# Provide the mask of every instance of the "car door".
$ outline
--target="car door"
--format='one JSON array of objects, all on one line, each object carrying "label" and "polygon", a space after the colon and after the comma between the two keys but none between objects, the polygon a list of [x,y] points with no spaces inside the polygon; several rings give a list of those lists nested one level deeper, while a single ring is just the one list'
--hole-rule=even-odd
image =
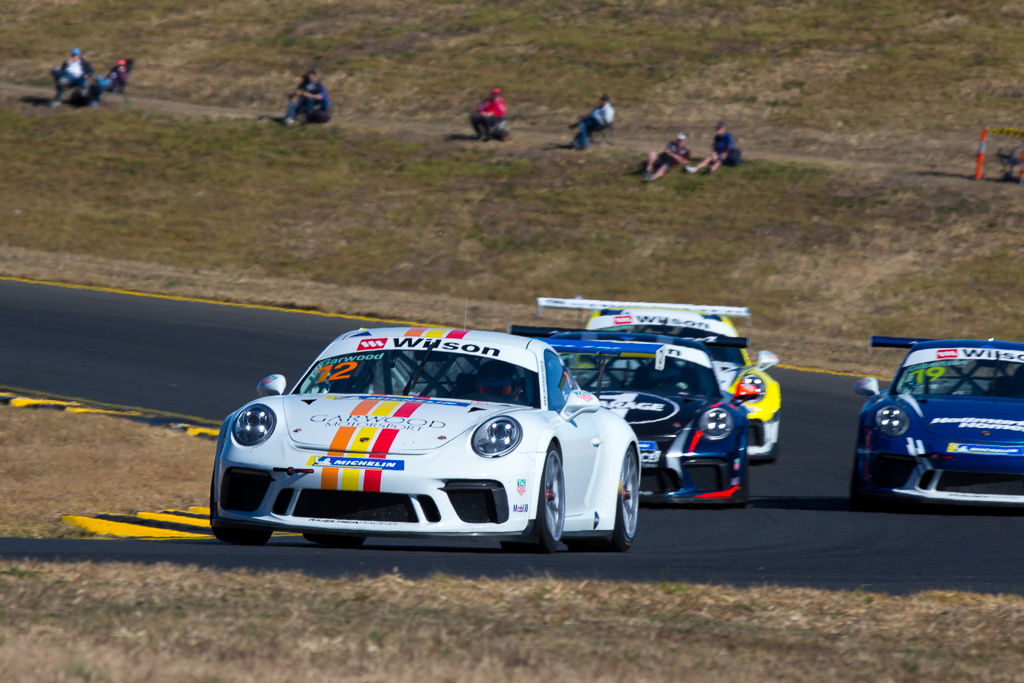
[{"label": "car door", "polygon": [[[568,421],[557,419],[555,432],[561,445],[566,493],[566,516],[570,517],[583,514],[591,508],[588,502],[589,490],[596,466],[600,443],[599,422],[596,413],[583,413]],[[546,388],[549,409],[557,413],[562,409],[570,392],[577,388],[572,377],[557,354],[549,350],[544,354]]]}]

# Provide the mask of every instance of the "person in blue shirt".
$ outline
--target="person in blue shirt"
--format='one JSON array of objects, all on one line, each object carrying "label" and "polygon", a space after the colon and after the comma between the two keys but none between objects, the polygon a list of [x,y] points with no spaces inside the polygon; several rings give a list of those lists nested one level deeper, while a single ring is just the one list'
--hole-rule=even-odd
[{"label": "person in blue shirt", "polygon": [[572,149],[584,149],[590,145],[590,133],[606,129],[612,125],[614,121],[615,111],[610,101],[610,95],[604,94],[597,105],[591,110],[589,114],[570,127],[578,127],[578,132],[571,144]]},{"label": "person in blue shirt", "polygon": [[289,103],[283,123],[288,126],[296,123],[296,116],[300,113],[305,114],[307,122],[326,122],[329,118],[331,102],[325,87],[319,79],[316,70],[310,70],[305,73],[302,81],[289,98]]},{"label": "person in blue shirt", "polygon": [[707,167],[709,172],[717,170],[721,165],[732,166],[739,165],[742,161],[742,153],[736,146],[734,136],[728,131],[725,122],[718,122],[716,126],[716,134],[713,140],[711,154],[694,167],[694,171]]},{"label": "person in blue shirt", "polygon": [[55,93],[49,106],[59,106],[66,86],[72,86],[78,88],[79,95],[85,96],[87,91],[87,84],[89,79],[93,74],[93,68],[83,56],[79,48],[73,48],[68,58],[58,67],[50,70],[55,83]]}]

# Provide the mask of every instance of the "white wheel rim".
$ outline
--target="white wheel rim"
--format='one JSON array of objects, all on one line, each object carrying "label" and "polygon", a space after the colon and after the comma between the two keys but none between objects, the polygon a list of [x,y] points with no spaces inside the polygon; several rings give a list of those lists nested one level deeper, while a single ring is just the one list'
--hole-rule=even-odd
[{"label": "white wheel rim", "polygon": [[553,452],[548,458],[545,467],[544,478],[543,505],[545,505],[547,530],[554,540],[560,540],[562,534],[564,515],[563,481],[558,458]]},{"label": "white wheel rim", "polygon": [[618,493],[618,498],[625,531],[628,538],[632,538],[636,532],[638,517],[638,471],[635,457],[631,453],[627,453],[623,463]]}]

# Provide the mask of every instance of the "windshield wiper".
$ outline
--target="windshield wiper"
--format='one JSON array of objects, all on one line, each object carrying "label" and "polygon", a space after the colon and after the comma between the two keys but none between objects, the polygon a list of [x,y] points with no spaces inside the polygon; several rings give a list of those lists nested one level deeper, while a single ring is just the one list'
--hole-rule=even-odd
[{"label": "windshield wiper", "polygon": [[435,347],[431,345],[427,350],[414,375],[410,379],[402,391],[401,395],[408,396],[411,389],[420,378],[427,362]]}]

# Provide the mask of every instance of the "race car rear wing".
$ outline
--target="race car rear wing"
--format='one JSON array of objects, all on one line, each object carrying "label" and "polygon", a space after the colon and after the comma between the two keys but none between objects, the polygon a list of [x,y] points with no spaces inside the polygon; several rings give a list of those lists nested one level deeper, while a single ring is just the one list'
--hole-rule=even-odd
[{"label": "race car rear wing", "polygon": [[935,341],[934,339],[922,338],[890,337],[888,336],[872,336],[870,339],[870,347],[893,348],[910,348],[918,343],[923,342]]},{"label": "race car rear wing", "polygon": [[[596,331],[589,330],[566,328],[511,325],[508,328],[508,333],[513,335],[536,338],[548,338],[558,333],[581,332],[593,333]],[[737,348],[748,348],[749,344],[748,338],[713,335],[703,337],[685,337],[689,340],[701,343],[707,346]],[[566,341],[585,341],[589,343],[624,343],[635,344],[642,343],[653,344],[652,342],[603,340],[558,340],[559,342]],[[555,340],[547,339],[553,346]]]},{"label": "race car rear wing", "polygon": [[687,304],[597,300],[578,298],[566,299],[562,298],[538,297],[537,302],[539,318],[545,308],[579,310],[629,309],[642,308],[669,309],[730,316],[751,318],[750,308],[744,307],[716,306]]},{"label": "race car rear wing", "polygon": [[672,357],[691,362],[711,368],[711,360],[706,351],[697,347],[634,341],[564,339],[552,339],[548,341],[558,353],[580,353],[603,356],[653,356],[655,360],[655,369],[659,371],[664,370],[667,358]]}]

